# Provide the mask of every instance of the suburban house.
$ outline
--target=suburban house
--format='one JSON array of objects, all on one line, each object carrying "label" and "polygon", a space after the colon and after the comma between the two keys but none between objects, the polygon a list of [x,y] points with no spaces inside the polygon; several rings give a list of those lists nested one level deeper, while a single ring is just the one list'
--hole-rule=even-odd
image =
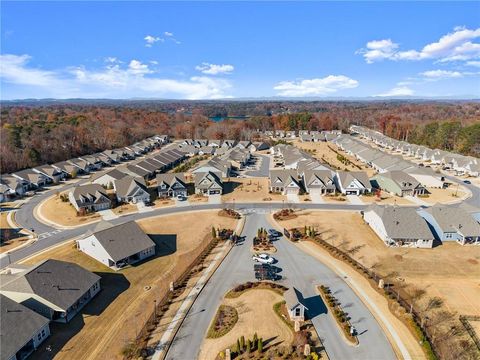
[{"label": "suburban house", "polygon": [[128,165],[124,166],[118,168],[119,171],[123,172],[128,175],[135,176],[140,176],[144,178],[146,180],[151,178],[152,174],[148,171],[144,169],[133,164]]},{"label": "suburban house", "polygon": [[225,178],[230,176],[231,170],[231,162],[220,158],[215,156],[202,165],[200,165],[192,171],[193,174],[197,173],[201,173],[212,172],[219,173],[221,177]]},{"label": "suburban house", "polygon": [[116,169],[112,169],[110,170],[98,173],[95,174],[90,177],[90,182],[94,184],[98,184],[106,188],[113,189],[113,185],[116,180],[119,180],[128,175],[123,172]]},{"label": "suburban house", "polygon": [[111,201],[108,196],[105,189],[101,185],[97,184],[89,184],[85,185],[77,186],[70,191],[68,195],[70,202],[78,212],[83,209],[87,211],[96,211],[108,209],[111,207]]},{"label": "suburban house", "polygon": [[80,172],[78,167],[68,162],[64,161],[53,164],[52,166],[60,171],[65,174],[65,177],[69,177],[74,178]]},{"label": "suburban house", "polygon": [[289,316],[291,321],[305,321],[305,310],[309,309],[303,304],[304,300],[302,295],[296,288],[292,287],[287,290],[284,294],[285,301]]},{"label": "suburban house", "polygon": [[371,186],[370,181],[366,173],[362,171],[337,171],[334,177],[334,180],[338,190],[343,194],[350,195],[359,195],[371,192]]},{"label": "suburban house", "polygon": [[336,186],[333,178],[334,178],[332,171],[328,170],[305,170],[303,176],[303,181],[306,191],[310,194],[320,194],[322,195],[327,194],[331,194],[336,192]]},{"label": "suburban house", "polygon": [[150,202],[150,194],[146,184],[144,178],[140,177],[135,177],[127,175],[119,180],[114,181],[114,187],[116,195],[118,202],[138,204],[136,203],[146,203]]},{"label": "suburban house", "polygon": [[444,241],[456,241],[461,244],[473,243],[477,244],[480,243],[480,224],[474,219],[472,215],[461,207],[438,205],[434,205],[434,206],[420,210],[419,213],[431,226],[434,230],[439,240]]},{"label": "suburban house", "polygon": [[56,184],[58,183],[65,178],[65,174],[61,171],[57,169],[50,165],[42,165],[31,169],[34,171],[38,173],[42,174],[48,178],[47,182]]},{"label": "suburban house", "polygon": [[195,193],[199,194],[210,195],[219,195],[223,193],[223,184],[219,173],[215,173],[210,171],[208,172],[198,172],[194,173],[194,177]]},{"label": "suburban house", "polygon": [[0,358],[3,360],[19,360],[27,358],[31,353],[37,349],[50,334],[49,324],[50,320],[23,305],[18,303],[3,295],[0,295],[0,309],[1,313],[0,330],[0,345],[1,353]]},{"label": "suburban house", "polygon": [[373,204],[364,211],[363,217],[365,221],[384,242],[388,246],[409,246],[419,248],[432,248],[433,244],[434,236],[430,230],[427,223],[417,212],[414,208],[410,207],[384,206]]},{"label": "suburban house", "polygon": [[7,176],[1,176],[0,179],[0,184],[2,184],[6,189],[5,194],[12,197],[17,196],[15,195],[21,196],[25,195],[29,188],[30,184],[24,180],[21,179],[13,176]]},{"label": "suburban house", "polygon": [[402,171],[390,171],[378,174],[374,176],[370,179],[373,186],[382,190],[401,197],[406,196],[415,196],[424,194],[426,191],[425,187],[421,184],[413,177],[406,173]]},{"label": "suburban house", "polygon": [[87,173],[87,174],[94,170],[94,165],[89,162],[80,158],[75,158],[77,159],[73,159],[67,160],[67,162],[73,165],[77,168],[79,173]]},{"label": "suburban house", "polygon": [[143,260],[155,254],[155,243],[143,231],[135,221],[130,221],[115,226],[105,221],[101,221],[92,232],[84,238],[77,240],[77,248],[101,263],[115,270],[118,270],[126,266]]},{"label": "suburban house", "polygon": [[40,314],[53,321],[67,323],[100,291],[100,277],[76,264],[52,259],[48,259],[26,269],[12,267],[9,273],[0,275],[0,293]]},{"label": "suburban house", "polygon": [[269,176],[270,186],[270,191],[274,193],[280,193],[284,195],[298,195],[300,191],[301,187],[297,177],[297,174],[295,170],[270,170]]},{"label": "suburban house", "polygon": [[176,197],[179,195],[186,197],[187,195],[187,185],[186,185],[184,173],[168,173],[164,174],[158,174],[156,178],[157,184],[158,194],[159,198],[172,197]]},{"label": "suburban house", "polygon": [[44,186],[49,182],[49,178],[45,175],[37,172],[32,169],[25,169],[12,174],[15,177],[28,183],[35,188],[40,188]]},{"label": "suburban house", "polygon": [[270,149],[269,148],[269,146],[267,143],[263,142],[254,142],[247,148],[252,152],[266,150]]},{"label": "suburban house", "polygon": [[438,188],[444,188],[446,183],[444,178],[442,174],[437,173],[430,168],[420,167],[412,167],[404,171],[417,180],[421,184],[425,187]]}]

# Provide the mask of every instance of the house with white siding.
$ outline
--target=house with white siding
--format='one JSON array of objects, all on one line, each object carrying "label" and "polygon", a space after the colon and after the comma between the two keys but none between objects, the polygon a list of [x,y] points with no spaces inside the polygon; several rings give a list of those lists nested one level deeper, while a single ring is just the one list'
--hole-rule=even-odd
[{"label": "house with white siding", "polygon": [[77,240],[77,248],[81,251],[114,270],[118,270],[124,267],[138,262],[155,255],[155,243],[144,232],[135,221],[130,221],[115,226],[105,221],[101,221],[91,233],[82,239]]},{"label": "house with white siding", "polygon": [[380,206],[376,204],[372,204],[363,213],[364,220],[387,246],[404,246],[420,248],[433,248],[434,236],[430,230],[426,221],[418,214],[414,208],[410,207],[386,206]]},{"label": "house with white siding", "polygon": [[343,194],[348,195],[360,195],[371,192],[372,188],[371,184],[366,172],[362,171],[337,171],[334,176],[334,180],[338,190]]}]

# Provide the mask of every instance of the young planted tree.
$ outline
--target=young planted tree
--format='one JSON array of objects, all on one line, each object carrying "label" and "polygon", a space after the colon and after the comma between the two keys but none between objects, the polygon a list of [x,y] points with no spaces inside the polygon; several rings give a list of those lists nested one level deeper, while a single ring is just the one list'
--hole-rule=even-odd
[{"label": "young planted tree", "polygon": [[260,338],[258,340],[257,348],[259,353],[262,353],[263,351],[263,340],[264,339]]},{"label": "young planted tree", "polygon": [[245,348],[245,339],[243,335],[242,335],[240,339],[240,348],[241,352],[243,352]]}]

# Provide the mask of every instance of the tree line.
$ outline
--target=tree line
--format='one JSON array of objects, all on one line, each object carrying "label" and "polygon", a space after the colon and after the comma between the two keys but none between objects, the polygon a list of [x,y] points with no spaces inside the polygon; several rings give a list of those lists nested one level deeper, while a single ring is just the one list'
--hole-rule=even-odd
[{"label": "tree line", "polygon": [[[166,134],[179,138],[207,138],[214,139],[255,140],[256,130],[297,130],[301,129],[316,130],[340,129],[346,131],[351,124],[363,125],[380,131],[393,138],[475,156],[480,156],[480,104],[475,102],[354,102],[314,101],[310,102],[294,101],[148,101],[86,101],[41,102],[33,103],[26,102],[2,103],[0,137],[0,172],[6,173],[46,163],[52,163],[107,149],[126,146],[153,134]],[[210,116],[240,116],[250,116],[245,120],[228,120],[217,122],[210,120]]]}]

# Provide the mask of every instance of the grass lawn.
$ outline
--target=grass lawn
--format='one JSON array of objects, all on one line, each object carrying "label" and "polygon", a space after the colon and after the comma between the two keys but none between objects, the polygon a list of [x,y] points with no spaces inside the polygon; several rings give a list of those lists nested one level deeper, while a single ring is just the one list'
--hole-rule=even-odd
[{"label": "grass lawn", "polygon": [[271,201],[286,201],[287,197],[279,194],[269,194],[269,182],[268,178],[230,178],[230,181],[224,183],[224,193],[222,196],[223,202],[233,202],[233,198],[237,202],[248,202]]},{"label": "grass lawn", "polygon": [[60,197],[55,195],[40,203],[36,209],[40,215],[48,221],[64,226],[69,226],[84,225],[90,222],[99,220],[101,216],[97,213],[91,213],[84,216],[77,216],[77,213],[74,207],[68,202],[63,202]]},{"label": "grass lawn", "polygon": [[115,214],[120,215],[136,212],[139,210],[135,204],[125,203],[127,204],[123,204],[112,209],[112,210]]},{"label": "grass lawn", "polygon": [[[45,344],[51,344],[56,358],[61,359],[122,359],[121,350],[126,343],[134,338],[153,309],[153,300],[162,298],[169,286],[170,282],[184,271],[191,260],[188,255],[202,243],[211,232],[211,224],[221,227],[235,227],[236,220],[216,216],[217,211],[199,212],[182,215],[182,221],[178,220],[178,215],[159,217],[142,220],[139,224],[157,244],[157,255],[143,262],[116,272],[77,250],[72,241],[28,260],[29,265],[48,258],[74,262],[102,276],[101,284],[103,289],[82,311],[82,316],[76,316],[69,324],[54,324],[51,336]],[[50,359],[52,354],[47,353],[41,348],[37,356],[42,359]],[[195,231],[189,230],[195,227]]]},{"label": "grass lawn", "polygon": [[236,342],[239,337],[251,338],[255,332],[266,342],[268,342],[264,348],[273,343],[282,343],[286,345],[291,343],[293,339],[293,334],[291,329],[278,317],[273,308],[274,304],[283,300],[283,296],[271,290],[259,289],[254,289],[245,292],[237,298],[225,298],[222,304],[234,307],[238,313],[238,320],[233,329],[223,336],[216,339],[205,339],[200,349],[199,359],[214,359],[218,353]]}]

